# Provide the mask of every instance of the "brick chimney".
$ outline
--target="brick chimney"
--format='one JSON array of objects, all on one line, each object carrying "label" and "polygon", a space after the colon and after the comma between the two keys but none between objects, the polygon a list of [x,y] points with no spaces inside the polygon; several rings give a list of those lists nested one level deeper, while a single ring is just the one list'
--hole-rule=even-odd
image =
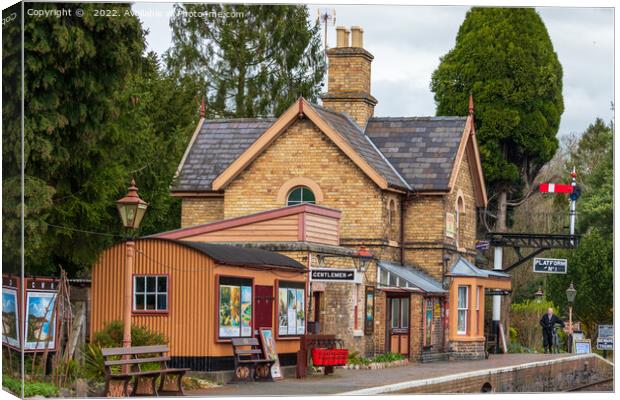
[{"label": "brick chimney", "polygon": [[374,57],[368,51],[363,48],[363,29],[357,26],[351,27],[350,31],[345,27],[340,26],[336,28],[337,34],[336,47],[328,49],[326,53],[328,57],[328,78],[327,93],[322,94],[323,106],[335,111],[348,113],[363,130],[366,122],[373,114],[377,100],[370,94],[371,84],[371,63]]}]

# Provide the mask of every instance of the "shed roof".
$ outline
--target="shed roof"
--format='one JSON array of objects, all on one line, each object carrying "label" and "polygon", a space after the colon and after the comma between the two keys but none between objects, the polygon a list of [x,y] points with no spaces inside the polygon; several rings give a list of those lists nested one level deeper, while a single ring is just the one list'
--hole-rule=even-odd
[{"label": "shed roof", "polygon": [[218,244],[180,240],[164,239],[150,239],[153,240],[165,240],[173,242],[183,246],[191,248],[208,256],[218,263],[228,265],[258,267],[279,267],[295,269],[301,271],[305,271],[305,266],[294,259],[278,253],[260,249]]},{"label": "shed roof", "polygon": [[379,267],[383,268],[397,275],[416,287],[427,293],[443,294],[448,292],[443,288],[442,284],[423,272],[411,266],[405,266],[384,261],[379,261]]},{"label": "shed roof", "polygon": [[450,274],[454,276],[481,277],[479,278],[510,278],[510,275],[506,273],[492,270],[487,270],[479,268],[474,265],[462,257],[459,257],[450,269]]},{"label": "shed roof", "polygon": [[369,118],[365,132],[397,171],[409,184],[414,190],[423,191],[445,191],[450,189],[450,181],[454,165],[468,117],[408,117],[386,118]]}]

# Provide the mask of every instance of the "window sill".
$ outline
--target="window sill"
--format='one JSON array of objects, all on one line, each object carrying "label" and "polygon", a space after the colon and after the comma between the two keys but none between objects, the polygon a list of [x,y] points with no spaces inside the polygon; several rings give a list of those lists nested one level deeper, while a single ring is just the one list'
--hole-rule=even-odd
[{"label": "window sill", "polygon": [[133,312],[132,310],[132,316],[167,316],[169,315],[169,311],[145,311],[137,310],[139,311],[134,310]]}]

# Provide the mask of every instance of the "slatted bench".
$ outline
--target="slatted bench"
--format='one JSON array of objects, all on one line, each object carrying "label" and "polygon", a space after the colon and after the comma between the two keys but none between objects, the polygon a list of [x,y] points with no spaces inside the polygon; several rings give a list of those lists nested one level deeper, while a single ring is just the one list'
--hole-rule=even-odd
[{"label": "slatted bench", "polygon": [[257,338],[234,338],[231,340],[234,354],[234,381],[263,380],[272,381],[271,368],[275,361],[263,358],[264,353]]},{"label": "slatted bench", "polygon": [[[167,394],[184,395],[182,384],[182,378],[189,369],[183,368],[168,368],[167,363],[171,358],[163,355],[169,351],[167,344],[154,346],[141,346],[125,348],[102,348],[102,354],[104,358],[105,374],[105,383],[104,396],[113,397],[126,397],[130,395],[128,390],[129,384],[133,379],[133,388],[130,396],[156,396],[160,394]],[[159,365],[154,369],[143,369],[147,363]],[[160,379],[159,389],[155,386],[159,377]],[[117,371],[120,366],[121,372]]]}]

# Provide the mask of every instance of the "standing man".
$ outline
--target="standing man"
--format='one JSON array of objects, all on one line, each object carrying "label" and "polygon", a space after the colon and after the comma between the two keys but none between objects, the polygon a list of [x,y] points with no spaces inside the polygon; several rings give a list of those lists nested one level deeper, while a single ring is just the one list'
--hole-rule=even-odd
[{"label": "standing man", "polygon": [[548,308],[547,313],[543,315],[540,321],[541,326],[543,331],[543,345],[545,353],[552,353],[553,339],[553,334],[554,326],[556,323],[563,327],[565,326],[564,322],[554,314],[552,308]]}]

